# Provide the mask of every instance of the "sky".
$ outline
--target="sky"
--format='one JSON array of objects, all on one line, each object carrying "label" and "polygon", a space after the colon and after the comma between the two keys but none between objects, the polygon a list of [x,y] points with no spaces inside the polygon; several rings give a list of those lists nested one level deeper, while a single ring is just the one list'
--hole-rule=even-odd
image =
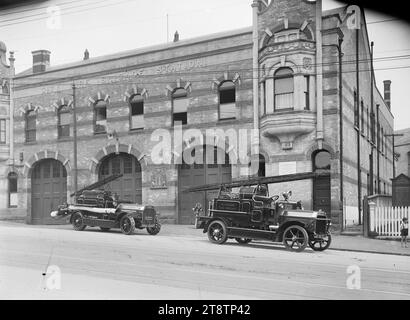
[{"label": "sky", "polygon": [[[84,51],[87,47],[91,57],[95,57],[172,41],[174,32],[178,30],[180,39],[184,39],[252,26],[252,0],[180,0],[176,1],[164,0],[152,0],[148,1],[136,0],[49,0],[29,6],[24,6],[0,11],[0,40],[4,42],[9,50],[14,51],[16,60],[15,64],[17,73],[32,67],[32,51],[42,49],[51,50],[51,66],[82,60]],[[374,41],[375,74],[378,88],[383,95],[383,80],[392,80],[392,111],[395,118],[395,130],[410,128],[410,104],[409,100],[410,68],[410,23],[398,20],[389,21],[394,17],[366,10],[366,16],[370,41]],[[323,0],[323,9],[325,10],[346,5],[332,0]],[[59,13],[60,19],[53,19]]]}]

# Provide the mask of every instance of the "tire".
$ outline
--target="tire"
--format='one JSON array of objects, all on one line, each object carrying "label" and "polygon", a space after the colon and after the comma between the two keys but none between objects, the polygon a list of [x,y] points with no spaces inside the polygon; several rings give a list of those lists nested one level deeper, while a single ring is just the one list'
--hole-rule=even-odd
[{"label": "tire", "polygon": [[151,235],[156,235],[160,232],[161,228],[161,225],[157,218],[155,218],[155,225],[152,227],[148,227],[146,228],[148,233]]},{"label": "tire", "polygon": [[283,234],[283,243],[286,249],[292,251],[296,252],[300,252],[302,251],[307,247],[309,238],[307,233],[305,229],[302,227],[298,225],[292,225],[287,228]]},{"label": "tire", "polygon": [[253,239],[243,238],[235,238],[236,241],[241,244],[247,244],[251,242],[252,240]]},{"label": "tire", "polygon": [[323,251],[329,248],[330,245],[332,240],[331,235],[332,234],[327,234],[324,238],[320,239],[321,238],[316,238],[316,240],[313,236],[312,239],[309,239],[309,245],[313,251]]},{"label": "tire", "polygon": [[123,216],[120,221],[120,228],[122,233],[128,235],[130,235],[134,233],[135,229],[135,221],[133,217],[127,214]]},{"label": "tire", "polygon": [[219,220],[214,221],[209,224],[208,228],[208,239],[212,242],[218,244],[222,244],[226,242],[228,238],[227,234],[227,230],[226,226],[224,222]]},{"label": "tire", "polygon": [[72,223],[74,230],[79,231],[83,231],[86,227],[86,226],[83,221],[83,216],[81,212],[75,212],[72,217]]},{"label": "tire", "polygon": [[101,231],[106,232],[110,231],[111,228],[100,227]]}]

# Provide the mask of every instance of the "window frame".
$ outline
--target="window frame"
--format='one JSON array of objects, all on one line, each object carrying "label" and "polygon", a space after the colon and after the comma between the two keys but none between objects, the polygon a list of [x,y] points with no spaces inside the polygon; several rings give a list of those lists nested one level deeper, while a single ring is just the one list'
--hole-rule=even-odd
[{"label": "window frame", "polygon": [[[145,112],[145,100],[143,96],[141,94],[137,93],[130,97],[128,101],[129,107],[129,129],[130,131],[144,129],[145,127],[145,116],[144,118]],[[140,101],[134,103],[142,103],[142,112],[141,114],[133,115],[133,99],[137,96],[141,97],[140,98]],[[133,127],[133,117],[136,116],[142,116],[142,120],[143,126],[141,127]]]},{"label": "window frame", "polygon": [[[35,111],[31,109],[32,110],[27,110],[25,114],[25,142],[28,143],[33,143],[37,141],[37,133],[36,135],[37,129],[37,115]],[[34,128],[30,128],[29,130],[29,120],[32,120],[34,124]],[[34,132],[33,137],[32,139],[29,139],[30,134],[28,133],[33,132]]]},{"label": "window frame", "polygon": [[71,127],[71,125],[69,124],[63,126],[68,126],[68,135],[61,135],[62,130],[60,129],[62,128],[61,121],[61,115],[64,114],[71,114],[68,105],[60,105],[57,112],[58,113],[57,118],[58,116],[57,127],[58,139],[66,139],[71,137],[70,131]]},{"label": "window frame", "polygon": [[[218,120],[221,121],[228,120],[232,120],[237,118],[236,115],[236,87],[235,83],[231,80],[226,80],[221,83],[218,87]],[[221,117],[221,107],[230,105],[234,104],[235,114],[233,117]],[[227,92],[228,91],[233,91],[233,93],[234,97],[233,102],[221,102],[221,95],[223,92]],[[224,84],[228,84],[226,83],[231,83],[232,85],[231,87],[227,88],[222,88]]]},{"label": "window frame", "polygon": [[[93,120],[93,129],[94,135],[103,134],[107,134],[107,130],[108,118],[107,114],[108,102],[102,99],[98,100],[93,104],[94,119]],[[105,108],[105,130],[103,131],[97,131],[96,129],[98,124],[97,123],[97,110],[104,108]],[[105,106],[98,106],[99,101],[100,102],[104,102],[105,104]]]},{"label": "window frame", "polygon": [[[8,208],[17,208],[18,206],[18,204],[13,205],[11,204],[11,200],[12,194],[18,194],[18,177],[17,173],[13,172],[10,172],[7,177],[8,187]],[[15,180],[15,188],[12,192],[11,187],[11,181],[12,179]]]},{"label": "window frame", "polygon": [[[288,67],[282,67],[277,70],[276,70],[273,78],[274,82],[274,112],[287,111],[294,110],[294,94],[295,90],[294,77],[294,70]],[[292,87],[292,91],[288,91],[284,93],[276,93],[277,87],[277,82],[278,80],[282,80],[285,79],[291,79]],[[282,95],[291,95],[292,97],[292,103],[291,101],[292,106],[288,108],[282,108],[278,109],[277,106],[277,96],[281,96]],[[277,73],[283,70],[287,70],[291,71],[287,74],[281,75],[277,75]]]},{"label": "window frame", "polygon": [[[185,113],[185,121],[182,121],[182,125],[187,125],[188,123],[188,109],[190,100],[188,96],[188,92],[185,88],[181,87],[179,87],[174,89],[171,95],[172,111],[172,125],[174,128],[175,124],[175,115],[180,115]],[[174,112],[175,106],[175,100],[185,100],[187,101],[186,110],[185,112]],[[175,95],[178,91],[182,91],[183,90],[185,91],[185,95],[183,96],[175,96]]]},{"label": "window frame", "polygon": [[[6,119],[0,119],[0,144],[6,144],[7,142],[7,123]],[[2,139],[2,134],[4,134],[4,139]]]}]

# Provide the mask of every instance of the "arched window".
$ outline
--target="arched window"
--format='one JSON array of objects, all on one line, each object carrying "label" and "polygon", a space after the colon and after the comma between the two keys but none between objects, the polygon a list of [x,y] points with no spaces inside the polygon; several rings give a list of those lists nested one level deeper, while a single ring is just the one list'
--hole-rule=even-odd
[{"label": "arched window", "polygon": [[331,166],[331,158],[330,153],[325,150],[324,150],[317,152],[314,156],[313,163],[315,172],[326,171],[330,170]]},{"label": "arched window", "polygon": [[58,137],[61,138],[69,137],[70,135],[70,124],[72,120],[69,107],[66,105],[62,105],[58,110]]},{"label": "arched window", "polygon": [[235,84],[231,81],[224,81],[219,87],[219,120],[228,119],[232,119],[236,118],[236,91]]},{"label": "arched window", "polygon": [[270,40],[269,42],[272,43],[272,42],[276,43],[281,42],[293,41],[301,39],[305,40],[309,38],[308,37],[306,33],[301,31],[297,29],[289,29],[281,31],[280,31],[276,33],[275,34]]},{"label": "arched window", "polygon": [[12,172],[8,174],[8,183],[9,187],[8,188],[9,202],[9,206],[10,208],[17,207],[18,202],[17,199],[17,185],[18,177],[16,173]]},{"label": "arched window", "polygon": [[106,133],[107,131],[107,102],[103,100],[98,100],[94,105],[94,133]]},{"label": "arched window", "polygon": [[136,94],[131,97],[129,101],[130,107],[130,128],[131,130],[144,128],[145,125],[144,120],[144,101],[143,97],[139,94]]},{"label": "arched window", "polygon": [[36,141],[36,122],[37,118],[36,113],[34,110],[28,110],[25,115],[25,132],[26,142],[32,142]]},{"label": "arched window", "polygon": [[275,105],[275,110],[280,110],[293,109],[293,102],[294,84],[293,73],[292,69],[288,68],[282,68],[277,70],[274,76]]},{"label": "arched window", "polygon": [[181,88],[176,88],[172,94],[172,99],[173,117],[172,121],[173,125],[174,125],[179,122],[183,125],[187,124],[187,111],[189,103],[189,99],[187,96],[187,92],[185,89]]}]

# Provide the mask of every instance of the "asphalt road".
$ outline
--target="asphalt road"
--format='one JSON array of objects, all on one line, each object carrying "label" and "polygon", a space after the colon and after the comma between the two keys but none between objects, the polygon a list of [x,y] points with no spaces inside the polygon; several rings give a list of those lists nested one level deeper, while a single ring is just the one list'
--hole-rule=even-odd
[{"label": "asphalt road", "polygon": [[[200,230],[194,235],[173,235],[168,226],[157,236],[149,236],[144,229],[131,236],[126,236],[116,231],[105,233],[96,228],[89,228],[82,232],[77,232],[68,228],[60,229],[16,225],[0,225],[0,298],[5,299],[199,299],[395,299],[410,299],[410,257],[351,252],[343,252],[330,250],[320,253],[307,249],[301,253],[287,252],[282,246],[263,242],[240,245],[231,239],[224,245],[213,245]],[[61,274],[60,281],[55,281],[57,273],[51,274],[50,266],[57,266]],[[349,268],[353,268],[355,281],[350,278]],[[354,289],[348,288],[347,283],[354,284]]]}]

